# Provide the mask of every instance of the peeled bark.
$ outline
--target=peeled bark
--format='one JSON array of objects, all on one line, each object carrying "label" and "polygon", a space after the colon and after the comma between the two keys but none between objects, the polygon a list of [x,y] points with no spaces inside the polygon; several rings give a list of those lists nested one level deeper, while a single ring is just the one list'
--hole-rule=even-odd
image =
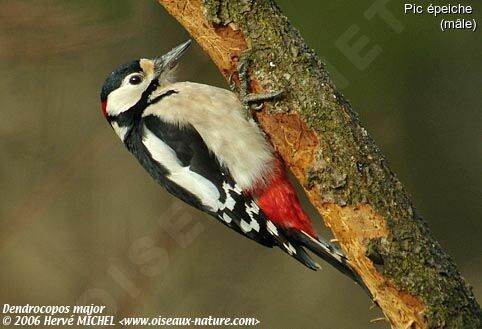
[{"label": "peeled bark", "polygon": [[463,279],[451,259],[431,236],[426,224],[414,208],[404,188],[388,166],[384,157],[361,124],[351,106],[335,88],[324,66],[272,0],[248,0],[240,1],[218,0],[159,0],[168,12],[178,20],[209,55],[226,78],[236,71],[240,54],[250,48],[252,62],[249,72],[251,92],[258,93],[285,89],[284,97],[274,104],[265,104],[255,117],[276,149],[305,190],[309,199],[322,216],[357,271],[361,276],[393,328],[482,328],[482,312],[470,288]]}]

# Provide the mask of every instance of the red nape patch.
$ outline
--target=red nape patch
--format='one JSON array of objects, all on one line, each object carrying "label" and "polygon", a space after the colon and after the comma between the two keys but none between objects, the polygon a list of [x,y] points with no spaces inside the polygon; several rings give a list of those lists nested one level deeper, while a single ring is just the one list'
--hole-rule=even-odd
[{"label": "red nape patch", "polygon": [[101,105],[103,114],[106,119],[108,116],[106,109],[107,107],[107,101],[101,101]]},{"label": "red nape patch", "polygon": [[254,194],[257,198],[257,202],[262,210],[272,222],[282,227],[293,228],[301,230],[315,238],[316,234],[313,228],[311,221],[301,207],[294,188],[289,181],[283,164],[279,160],[277,167],[276,173],[269,184],[265,188],[256,190]]}]

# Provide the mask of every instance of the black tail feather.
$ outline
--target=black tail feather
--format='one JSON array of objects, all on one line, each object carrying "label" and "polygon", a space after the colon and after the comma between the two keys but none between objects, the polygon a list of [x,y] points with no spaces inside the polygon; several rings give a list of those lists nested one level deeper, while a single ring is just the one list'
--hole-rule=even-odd
[{"label": "black tail feather", "polygon": [[[351,266],[349,261],[343,253],[330,244],[324,241],[320,238],[316,239],[303,232],[295,230],[286,230],[286,236],[294,243],[298,244],[303,247],[305,247],[324,260],[333,266],[339,271],[347,276],[354,281],[364,289],[373,301],[373,297],[363,281],[356,271]],[[313,262],[305,252],[304,254]],[[305,263],[305,265],[313,269],[312,267]],[[303,249],[299,247],[296,249]]]}]

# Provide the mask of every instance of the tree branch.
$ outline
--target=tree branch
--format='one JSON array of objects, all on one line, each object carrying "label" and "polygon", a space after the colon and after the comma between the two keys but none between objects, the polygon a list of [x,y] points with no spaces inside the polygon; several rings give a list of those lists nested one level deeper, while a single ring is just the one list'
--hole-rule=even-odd
[{"label": "tree branch", "polygon": [[211,57],[226,79],[236,70],[240,54],[248,49],[252,49],[252,63],[249,74],[251,92],[286,90],[285,97],[273,106],[265,106],[255,117],[304,189],[310,200],[322,216],[357,271],[362,277],[393,328],[480,328],[482,324],[480,307],[450,258],[432,238],[424,221],[413,208],[406,191],[387,165],[386,160],[360,123],[351,106],[335,88],[329,78],[324,66],[272,0],[250,0],[240,1],[218,0],[159,0],[169,13],[181,23]]}]

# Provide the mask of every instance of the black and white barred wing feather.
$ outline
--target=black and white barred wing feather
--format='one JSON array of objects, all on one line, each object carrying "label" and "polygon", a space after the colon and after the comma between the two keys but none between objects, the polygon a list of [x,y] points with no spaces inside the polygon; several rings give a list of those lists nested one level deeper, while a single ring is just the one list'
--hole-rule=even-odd
[{"label": "black and white barred wing feather", "polygon": [[301,247],[292,244],[287,237],[284,230],[269,220],[249,194],[242,191],[231,176],[228,170],[223,167],[208,148],[197,131],[191,126],[183,126],[167,123],[153,114],[143,117],[143,134],[142,143],[156,163],[150,165],[162,166],[163,171],[166,172],[165,179],[159,181],[168,191],[184,201],[216,217],[224,224],[241,234],[266,246],[278,246],[286,252],[312,268],[320,268],[317,264],[313,262]]}]

